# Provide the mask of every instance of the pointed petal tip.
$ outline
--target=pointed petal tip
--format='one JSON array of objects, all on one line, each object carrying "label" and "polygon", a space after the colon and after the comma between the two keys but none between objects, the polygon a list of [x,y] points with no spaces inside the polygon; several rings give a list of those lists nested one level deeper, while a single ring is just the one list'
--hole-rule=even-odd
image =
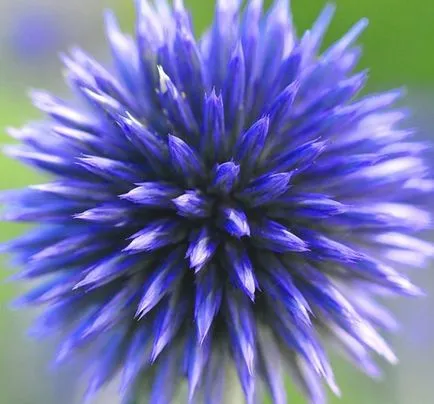
[{"label": "pointed petal tip", "polygon": [[197,391],[189,388],[188,397],[188,404],[194,404],[194,397],[196,392]]},{"label": "pointed petal tip", "polygon": [[410,295],[411,297],[420,298],[425,298],[429,295],[424,290],[420,288],[415,285],[411,284],[407,289],[407,291]]},{"label": "pointed petal tip", "polygon": [[13,158],[17,157],[17,153],[19,156],[19,152],[17,149],[16,145],[2,145],[0,148],[1,152],[7,156]]},{"label": "pointed petal tip", "polygon": [[210,327],[208,329],[204,330],[197,330],[197,339],[200,346],[201,344],[201,347],[204,343],[208,334],[209,329]]},{"label": "pointed petal tip", "polygon": [[72,216],[73,219],[85,220],[90,218],[90,216],[89,212],[85,211],[80,213],[74,214]]},{"label": "pointed petal tip", "polygon": [[124,247],[121,251],[128,254],[135,253],[139,252],[138,251],[132,244],[131,242],[128,246]]},{"label": "pointed petal tip", "polygon": [[327,14],[334,14],[334,13],[336,10],[336,4],[331,2],[327,2],[323,9],[322,13]]},{"label": "pointed petal tip", "polygon": [[215,86],[213,86],[211,92],[209,92],[207,96],[204,97],[207,98],[210,100],[212,100],[212,102],[217,104],[218,103],[222,102],[223,99],[222,92],[217,90]]},{"label": "pointed petal tip", "polygon": [[255,289],[251,288],[249,289],[245,289],[245,292],[246,294],[252,302],[253,303],[255,303]]},{"label": "pointed petal tip", "polygon": [[257,124],[261,126],[264,129],[261,129],[265,132],[268,132],[269,127],[270,123],[270,115],[268,114],[264,114],[257,122]]},{"label": "pointed petal tip", "polygon": [[130,200],[131,195],[133,191],[134,190],[132,190],[128,192],[123,194],[119,194],[118,197],[123,200]]},{"label": "pointed petal tip", "polygon": [[157,65],[157,68],[159,80],[159,89],[161,93],[163,95],[169,91],[169,87],[167,87],[171,84],[171,80],[170,78],[166,73],[163,68],[162,65]]},{"label": "pointed petal tip", "polygon": [[358,23],[356,24],[362,28],[364,28],[368,26],[369,24],[369,19],[365,17],[361,19],[360,19]]},{"label": "pointed petal tip", "polygon": [[82,288],[86,286],[89,286],[92,282],[86,279],[86,277],[80,281],[72,287],[72,291],[75,291]]},{"label": "pointed petal tip", "polygon": [[342,397],[342,393],[334,377],[328,377],[327,380],[327,384],[333,393],[336,397],[340,398]]},{"label": "pointed petal tip", "polygon": [[404,293],[406,296],[410,297],[419,298],[423,298],[427,296],[427,293],[422,290],[422,289],[415,285],[406,278],[398,275],[395,275],[387,280],[391,282],[392,288],[396,288],[400,292]]},{"label": "pointed petal tip", "polygon": [[199,273],[205,266],[204,264],[200,265],[193,265],[192,260],[190,260],[190,268],[194,270],[194,273],[195,275]]},{"label": "pointed petal tip", "polygon": [[163,350],[165,346],[158,340],[157,340],[152,349],[152,351],[150,357],[150,363],[153,364],[155,363]]},{"label": "pointed petal tip", "polygon": [[118,23],[116,15],[113,10],[109,9],[104,9],[103,14],[104,21],[107,31],[114,31],[112,30],[118,31]]},{"label": "pointed petal tip", "polygon": [[180,143],[179,141],[180,139],[178,137],[173,135],[169,133],[167,136],[168,142],[170,146],[179,144]]},{"label": "pointed petal tip", "polygon": [[143,319],[150,310],[145,308],[139,307],[136,312],[134,316],[134,318],[137,322]]},{"label": "pointed petal tip", "polygon": [[389,346],[386,342],[381,339],[379,339],[376,348],[377,353],[380,355],[392,365],[396,365],[400,362],[396,355]]},{"label": "pointed petal tip", "polygon": [[389,354],[386,358],[389,362],[390,364],[395,366],[399,364],[399,359],[391,350]]}]

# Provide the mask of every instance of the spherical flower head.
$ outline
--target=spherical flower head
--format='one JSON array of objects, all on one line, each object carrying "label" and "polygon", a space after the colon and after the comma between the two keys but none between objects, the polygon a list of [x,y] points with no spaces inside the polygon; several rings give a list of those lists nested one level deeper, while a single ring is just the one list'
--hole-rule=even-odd
[{"label": "spherical flower head", "polygon": [[289,369],[311,404],[325,403],[324,382],[338,395],[339,391],[324,347],[330,342],[366,373],[374,377],[380,373],[370,354],[374,352],[394,363],[397,359],[378,331],[394,329],[394,319],[376,300],[383,295],[420,295],[419,289],[397,271],[408,266],[421,266],[433,253],[433,246],[417,238],[417,233],[431,226],[429,215],[422,208],[434,186],[422,157],[427,145],[411,140],[412,133],[403,126],[405,111],[394,106],[401,91],[357,97],[367,78],[366,71],[353,73],[361,52],[355,42],[367,24],[364,19],[319,56],[319,49],[334,8],[328,5],[310,30],[300,38],[296,36],[287,0],[277,0],[264,15],[262,1],[218,0],[212,27],[197,41],[189,14],[180,0],[169,3],[137,0],[137,23],[133,37],[121,33],[112,13],[106,14],[107,34],[113,57],[113,67],[107,70],[82,51],[75,49],[64,58],[67,82],[77,97],[68,102],[41,91],[31,93],[35,104],[48,118],[10,133],[23,144],[5,149],[8,154],[52,175],[52,182],[4,194],[7,220],[38,222],[37,228],[5,246],[25,268],[15,276],[20,279],[42,278],[41,284],[15,302],[19,305],[45,304],[45,311],[32,330],[38,336],[61,331],[64,337],[56,360],[64,361],[83,349],[90,357],[88,399],[119,373],[121,402],[170,403],[185,379],[189,391],[182,401],[214,403],[228,402],[222,395],[228,367],[235,367],[247,403],[256,403],[265,385],[275,404],[285,404],[284,369]]}]

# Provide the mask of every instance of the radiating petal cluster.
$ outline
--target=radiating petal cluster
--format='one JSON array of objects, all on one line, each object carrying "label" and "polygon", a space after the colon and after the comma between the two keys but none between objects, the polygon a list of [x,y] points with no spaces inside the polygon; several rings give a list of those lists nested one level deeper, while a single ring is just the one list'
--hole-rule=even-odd
[{"label": "radiating petal cluster", "polygon": [[[76,96],[66,101],[40,90],[32,93],[34,103],[47,118],[9,133],[21,143],[6,148],[7,154],[51,175],[51,182],[2,194],[6,220],[39,223],[34,229],[5,246],[23,268],[16,279],[42,279],[36,287],[15,302],[19,306],[43,304],[46,309],[31,331],[40,337],[61,331],[63,338],[56,360],[65,361],[83,349],[89,357],[89,399],[119,373],[121,402],[169,403],[179,394],[188,402],[222,403],[229,368],[235,368],[247,403],[255,403],[265,385],[275,404],[286,404],[284,376],[287,369],[312,404],[325,403],[324,382],[338,395],[339,391],[323,344],[329,341],[369,376],[380,374],[371,354],[376,353],[393,363],[397,359],[379,332],[395,328],[395,321],[377,300],[389,295],[417,296],[422,292],[398,271],[409,266],[419,267],[434,254],[433,245],[418,239],[418,233],[430,227],[430,216],[424,208],[434,185],[422,156],[428,145],[412,139],[412,132],[402,124],[407,112],[395,105],[402,91],[358,96],[366,81],[367,71],[353,72],[362,52],[355,42],[368,23],[363,19],[321,54],[322,40],[333,13],[333,6],[327,6],[312,27],[300,38],[296,36],[287,0],[276,0],[266,13],[260,0],[218,0],[213,24],[199,39],[195,39],[191,19],[181,0],[148,2],[137,0],[137,23],[133,36],[122,34],[112,13],[106,15],[107,35],[114,63],[108,70],[78,48],[63,56],[67,81]],[[183,397],[181,385],[189,386]]]}]

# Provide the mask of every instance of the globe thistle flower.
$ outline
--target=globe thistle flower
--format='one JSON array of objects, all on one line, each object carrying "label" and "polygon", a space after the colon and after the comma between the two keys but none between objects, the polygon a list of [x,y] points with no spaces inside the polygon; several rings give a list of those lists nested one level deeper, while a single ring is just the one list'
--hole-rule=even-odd
[{"label": "globe thistle flower", "polygon": [[312,404],[324,403],[323,381],[338,395],[339,391],[323,344],[333,344],[364,372],[375,377],[379,372],[371,355],[375,352],[393,363],[397,359],[379,332],[394,328],[394,320],[377,300],[385,295],[418,295],[422,292],[397,270],[402,266],[420,266],[434,252],[431,245],[417,238],[417,233],[429,227],[431,218],[422,208],[433,186],[422,156],[427,145],[411,140],[411,131],[402,127],[406,112],[394,105],[402,91],[357,97],[367,79],[367,71],[353,73],[361,53],[355,42],[368,23],[363,19],[322,54],[318,53],[334,9],[328,5],[310,30],[300,38],[296,37],[287,0],[277,0],[263,16],[262,1],[218,0],[212,27],[196,41],[190,16],[179,0],[172,6],[160,0],[153,5],[137,0],[137,24],[133,38],[120,32],[113,14],[106,14],[107,34],[113,57],[113,70],[107,70],[78,48],[63,57],[67,80],[77,98],[68,102],[41,91],[31,93],[35,104],[48,118],[10,133],[23,144],[7,148],[6,153],[54,176],[53,182],[5,193],[5,219],[40,223],[34,230],[5,246],[25,268],[15,276],[20,279],[44,278],[40,284],[15,302],[19,305],[45,304],[45,311],[31,331],[43,336],[60,330],[64,336],[56,361],[61,362],[86,349],[90,372],[88,399],[119,373],[121,402],[170,403],[185,378],[190,402],[221,403],[228,367],[235,367],[247,403],[254,403],[265,385],[276,404],[286,403],[284,375],[288,370]]}]

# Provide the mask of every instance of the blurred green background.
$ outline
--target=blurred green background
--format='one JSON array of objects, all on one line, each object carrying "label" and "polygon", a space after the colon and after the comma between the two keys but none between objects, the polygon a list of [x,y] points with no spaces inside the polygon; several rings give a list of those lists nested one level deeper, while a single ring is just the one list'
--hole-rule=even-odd
[{"label": "blurred green background", "polygon": [[[77,44],[105,60],[107,53],[103,37],[102,12],[106,7],[116,10],[125,29],[131,31],[133,19],[133,0],[76,0],[69,2],[62,0],[0,0],[0,137],[2,144],[8,141],[3,127],[18,126],[31,119],[38,118],[38,113],[31,106],[26,96],[27,88],[43,87],[61,94],[66,92],[66,87],[62,85],[61,67],[58,56],[59,52]],[[371,71],[370,90],[404,86],[408,87],[408,103],[414,112],[413,124],[419,126],[422,136],[429,137],[434,120],[432,116],[434,111],[434,0],[337,0],[337,13],[327,37],[327,44],[340,36],[361,17],[368,17],[371,24],[361,39],[365,51],[360,67],[369,67]],[[332,398],[330,403],[341,402],[347,404],[433,404],[434,398],[431,376],[434,357],[434,329],[432,317],[433,299],[427,298],[420,301],[408,301],[394,305],[402,322],[402,329],[399,335],[390,337],[402,363],[393,370],[385,364],[385,380],[379,384],[366,379],[336,358],[337,376],[344,392],[341,401]],[[5,282],[0,287],[0,404],[71,404],[77,402],[73,381],[74,370],[51,373],[47,370],[52,350],[52,344],[33,341],[25,336],[25,328],[35,313],[12,312],[6,304],[18,291],[18,286]],[[37,175],[0,155],[0,189],[13,188],[40,180]],[[299,33],[308,27],[325,4],[324,0],[292,0],[295,21]],[[201,32],[212,19],[214,0],[185,0],[192,9],[197,32]],[[415,273],[413,278],[434,294],[433,277],[426,273]],[[22,227],[1,223],[0,240],[6,240],[20,231]],[[0,278],[7,278],[10,267],[4,257],[1,262]],[[296,404],[304,402],[289,385],[291,403]],[[109,404],[118,402],[107,394],[100,403]]]}]

